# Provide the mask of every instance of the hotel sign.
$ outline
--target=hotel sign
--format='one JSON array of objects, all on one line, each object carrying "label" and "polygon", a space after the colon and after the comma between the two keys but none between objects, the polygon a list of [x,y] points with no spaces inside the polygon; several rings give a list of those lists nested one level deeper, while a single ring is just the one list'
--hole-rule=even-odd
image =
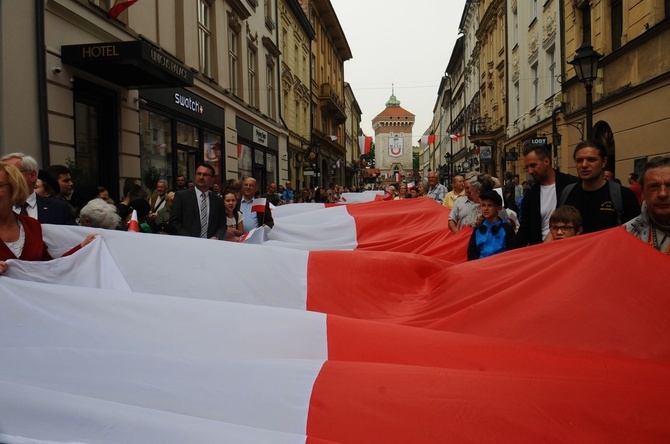
[{"label": "hotel sign", "polygon": [[145,41],[139,41],[109,42],[78,45],[66,45],[61,48],[63,62],[70,65],[130,89],[177,86],[193,86],[193,73],[190,68],[184,65],[171,56]]}]

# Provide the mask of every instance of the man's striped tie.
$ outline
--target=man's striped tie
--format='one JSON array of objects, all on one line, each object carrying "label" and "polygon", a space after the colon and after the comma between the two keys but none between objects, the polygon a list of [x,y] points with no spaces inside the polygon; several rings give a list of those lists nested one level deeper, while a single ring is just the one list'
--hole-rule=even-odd
[{"label": "man's striped tie", "polygon": [[208,195],[205,193],[201,193],[200,217],[201,229],[200,238],[207,238],[208,224]]}]

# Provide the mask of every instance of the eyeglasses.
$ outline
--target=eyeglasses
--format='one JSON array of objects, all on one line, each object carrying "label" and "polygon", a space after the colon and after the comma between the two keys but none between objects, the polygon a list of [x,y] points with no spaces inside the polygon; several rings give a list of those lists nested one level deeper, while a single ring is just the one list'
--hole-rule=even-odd
[{"label": "eyeglasses", "polygon": [[571,225],[550,225],[550,227],[549,227],[551,231],[557,232],[560,230],[564,232],[569,231],[571,231],[575,229],[575,227]]}]

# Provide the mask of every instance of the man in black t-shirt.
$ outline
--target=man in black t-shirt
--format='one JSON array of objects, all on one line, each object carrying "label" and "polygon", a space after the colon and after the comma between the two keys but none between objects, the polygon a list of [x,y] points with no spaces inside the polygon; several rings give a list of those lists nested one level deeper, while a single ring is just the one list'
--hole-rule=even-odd
[{"label": "man in black t-shirt", "polygon": [[[573,156],[580,181],[569,194],[563,204],[575,206],[583,217],[583,233],[590,233],[618,226],[640,215],[640,209],[634,194],[631,190],[613,182],[611,184],[604,178],[604,171],[607,164],[606,148],[598,142],[586,140],[576,146]],[[610,187],[617,187],[620,191],[613,196]],[[616,194],[620,195],[620,203],[618,198]]]}]

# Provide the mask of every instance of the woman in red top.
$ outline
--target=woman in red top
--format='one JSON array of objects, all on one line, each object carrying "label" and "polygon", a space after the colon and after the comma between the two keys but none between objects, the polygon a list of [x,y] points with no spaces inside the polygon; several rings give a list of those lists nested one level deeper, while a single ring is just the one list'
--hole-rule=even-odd
[{"label": "woman in red top", "polygon": [[[31,193],[21,172],[12,165],[0,161],[0,241],[0,274],[7,270],[6,259],[18,259],[32,261],[46,261],[52,259],[42,238],[41,224],[36,220],[26,215],[17,214],[13,211],[13,207],[21,207]],[[71,254],[91,242],[97,236],[93,234],[88,236],[82,243],[69,251],[65,255]]]}]

